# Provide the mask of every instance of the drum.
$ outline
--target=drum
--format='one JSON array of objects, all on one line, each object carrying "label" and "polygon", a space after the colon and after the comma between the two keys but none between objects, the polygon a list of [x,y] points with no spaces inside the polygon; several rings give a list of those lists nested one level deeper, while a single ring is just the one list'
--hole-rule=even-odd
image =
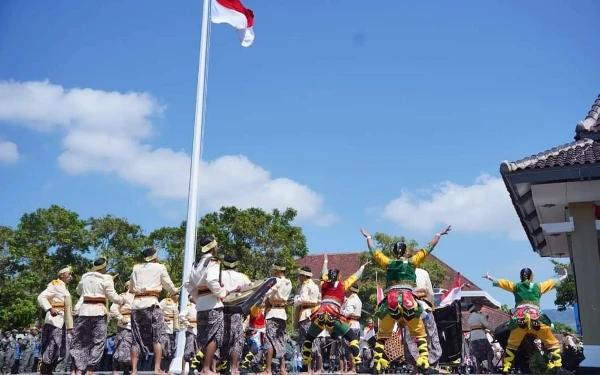
[{"label": "drum", "polygon": [[229,314],[238,313],[245,315],[249,314],[251,307],[260,302],[268,291],[276,284],[277,280],[274,276],[263,280],[258,280],[245,287],[240,291],[231,293],[223,300],[224,308],[224,312]]},{"label": "drum", "polygon": [[442,308],[438,308],[433,312],[438,331],[439,339],[442,350],[442,355],[439,362],[445,364],[452,364],[457,360],[462,360],[463,339],[462,328],[462,316],[460,308],[460,301],[455,301],[451,304]]}]

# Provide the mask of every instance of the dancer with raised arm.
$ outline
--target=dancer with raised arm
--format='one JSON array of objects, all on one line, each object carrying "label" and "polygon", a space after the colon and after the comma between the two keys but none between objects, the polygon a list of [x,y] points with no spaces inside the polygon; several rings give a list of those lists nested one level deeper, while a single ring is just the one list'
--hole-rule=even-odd
[{"label": "dancer with raised arm", "polygon": [[302,349],[303,362],[308,366],[308,374],[314,374],[310,365],[312,358],[312,346],[315,339],[323,330],[338,337],[342,337],[348,341],[348,345],[352,355],[351,368],[350,373],[356,373],[356,365],[361,363],[359,343],[359,338],[347,323],[347,319],[341,311],[343,305],[346,298],[346,291],[350,289],[362,276],[364,269],[370,262],[363,264],[353,275],[349,276],[346,280],[342,281],[339,269],[333,268],[328,270],[328,262],[327,255],[324,255],[324,260],[321,275],[321,292],[322,300],[319,309],[312,314],[311,319],[311,324],[308,330]]},{"label": "dancer with raised arm", "polygon": [[565,372],[562,368],[562,358],[560,352],[560,344],[552,332],[550,319],[540,308],[540,300],[542,295],[556,288],[567,276],[566,268],[560,277],[537,283],[533,283],[533,271],[528,268],[523,268],[520,272],[520,281],[516,283],[505,279],[492,278],[488,272],[482,277],[493,282],[493,285],[514,294],[516,308],[513,318],[509,324],[511,331],[505,351],[503,373],[509,374],[517,351],[522,341],[527,334],[533,334],[541,340],[550,354],[550,360],[548,364],[548,369],[558,373]]},{"label": "dancer with raised arm", "polygon": [[411,335],[418,345],[419,356],[416,362],[417,366],[422,372],[429,373],[433,371],[430,367],[427,343],[427,333],[421,317],[423,310],[422,306],[417,302],[413,294],[417,286],[415,270],[435,247],[442,236],[448,234],[452,227],[448,226],[444,231],[437,233],[427,246],[412,255],[406,244],[402,242],[395,243],[392,250],[395,259],[390,259],[380,250],[375,247],[370,234],[361,228],[361,233],[367,240],[368,247],[375,260],[386,272],[386,280],[387,294],[378,307],[375,315],[380,319],[380,323],[374,350],[374,360],[376,371],[380,373],[389,366],[389,362],[385,357],[384,349],[386,340],[390,338],[393,332],[395,323],[403,327],[408,327]]}]

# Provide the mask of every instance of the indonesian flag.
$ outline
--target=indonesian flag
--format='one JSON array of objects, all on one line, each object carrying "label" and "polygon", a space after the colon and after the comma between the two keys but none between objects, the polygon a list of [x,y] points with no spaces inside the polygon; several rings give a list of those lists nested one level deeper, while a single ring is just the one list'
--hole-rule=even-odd
[{"label": "indonesian flag", "polygon": [[225,23],[230,25],[236,29],[242,46],[247,47],[252,44],[255,36],[253,31],[254,19],[254,15],[252,10],[245,8],[241,1],[237,0],[211,0],[211,21],[216,24]]},{"label": "indonesian flag", "polygon": [[379,305],[384,298],[384,295],[382,287],[378,284],[377,285],[377,304]]},{"label": "indonesian flag", "polygon": [[441,301],[439,307],[440,308],[450,305],[455,300],[461,301],[461,288],[462,282],[460,273],[458,273],[456,281],[452,289],[446,292],[442,296]]}]

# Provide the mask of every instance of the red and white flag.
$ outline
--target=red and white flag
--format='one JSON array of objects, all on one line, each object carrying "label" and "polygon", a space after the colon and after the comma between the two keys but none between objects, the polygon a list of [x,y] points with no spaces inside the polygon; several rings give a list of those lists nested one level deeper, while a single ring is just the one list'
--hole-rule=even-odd
[{"label": "red and white flag", "polygon": [[384,295],[382,287],[378,284],[377,285],[377,304],[379,305],[384,298]]},{"label": "red and white flag", "polygon": [[440,308],[447,306],[451,304],[456,300],[460,301],[462,296],[461,295],[461,290],[462,282],[460,273],[458,273],[456,281],[452,289],[446,292],[442,295],[441,300],[439,307]]},{"label": "red and white flag", "polygon": [[253,11],[244,7],[240,0],[211,0],[211,21],[216,24],[225,23],[230,25],[236,29],[242,46],[247,47],[253,43],[254,37],[253,27],[254,23],[254,16]]}]

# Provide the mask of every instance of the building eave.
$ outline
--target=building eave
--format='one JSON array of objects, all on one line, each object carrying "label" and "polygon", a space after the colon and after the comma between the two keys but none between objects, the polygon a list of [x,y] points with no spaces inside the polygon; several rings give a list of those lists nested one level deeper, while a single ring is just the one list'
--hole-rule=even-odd
[{"label": "building eave", "polygon": [[482,290],[480,291],[461,291],[461,296],[464,297],[480,297],[485,298],[499,309],[501,307],[501,303],[492,297],[488,292]]}]

